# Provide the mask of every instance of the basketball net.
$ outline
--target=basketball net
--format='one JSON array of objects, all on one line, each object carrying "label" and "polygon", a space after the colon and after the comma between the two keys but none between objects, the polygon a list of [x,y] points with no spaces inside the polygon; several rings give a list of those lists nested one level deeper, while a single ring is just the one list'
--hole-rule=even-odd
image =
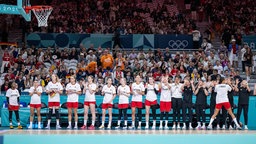
[{"label": "basketball net", "polygon": [[37,19],[38,23],[38,27],[46,27],[48,26],[47,21],[48,23],[48,18],[51,13],[53,9],[54,8],[47,6],[48,7],[43,7],[43,6],[41,7],[33,7],[32,10]]}]

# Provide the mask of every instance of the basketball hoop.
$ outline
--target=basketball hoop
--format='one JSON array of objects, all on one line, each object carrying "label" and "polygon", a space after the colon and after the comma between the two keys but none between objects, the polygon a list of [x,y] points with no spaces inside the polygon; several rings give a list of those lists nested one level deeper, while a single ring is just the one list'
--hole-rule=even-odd
[{"label": "basketball hoop", "polygon": [[32,10],[37,19],[38,23],[38,27],[45,27],[49,26],[47,24],[48,18],[51,13],[53,9],[51,6],[47,6],[41,5],[43,6],[31,6],[25,7],[25,11],[28,13],[31,9]]}]

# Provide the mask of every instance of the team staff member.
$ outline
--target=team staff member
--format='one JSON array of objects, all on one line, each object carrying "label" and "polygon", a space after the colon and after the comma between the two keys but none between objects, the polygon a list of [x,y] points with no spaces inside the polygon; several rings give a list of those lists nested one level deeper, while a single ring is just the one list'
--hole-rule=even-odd
[{"label": "team staff member", "polygon": [[135,83],[132,84],[132,95],[133,93],[131,105],[132,109],[132,125],[131,127],[132,129],[135,128],[135,119],[136,107],[138,110],[139,124],[137,128],[138,129],[142,128],[141,127],[142,113],[143,102],[142,104],[142,96],[144,95],[145,89],[145,88],[142,82],[141,83],[141,79],[140,75],[137,75],[135,79]]},{"label": "team staff member", "polygon": [[126,80],[125,78],[121,78],[120,81],[121,85],[118,88],[117,93],[119,97],[118,109],[119,109],[118,123],[116,129],[120,128],[121,121],[122,115],[124,118],[124,125],[123,129],[127,129],[127,110],[129,106],[129,102],[130,92],[131,94],[130,89],[131,88],[127,85],[126,84]]},{"label": "team staff member", "polygon": [[[197,87],[195,91],[196,99],[196,110],[198,126],[195,128],[200,129],[205,129],[205,124],[206,120],[205,111],[207,103],[207,101],[208,91],[204,82],[200,79],[198,82],[198,83]],[[203,124],[201,128],[201,120],[202,118],[202,122]]]},{"label": "team staff member", "polygon": [[30,126],[29,124],[28,129],[32,129],[33,125],[34,114],[35,108],[37,112],[38,124],[38,129],[39,129],[43,128],[41,126],[41,116],[40,112],[41,108],[41,100],[42,88],[39,84],[39,82],[35,80],[32,87],[31,87],[29,91],[29,95],[31,96],[30,105]]},{"label": "team staff member", "polygon": [[162,121],[163,123],[163,118],[165,115],[165,127],[164,127],[166,130],[169,129],[168,126],[168,117],[169,113],[171,110],[171,104],[172,106],[171,97],[171,85],[172,84],[168,83],[168,76],[164,77],[162,77],[161,83],[159,85],[159,89],[161,90],[160,99],[160,113],[161,111],[160,118],[160,124],[159,129],[162,129],[163,128]]},{"label": "team staff member", "polygon": [[50,124],[53,111],[53,109],[55,109],[56,121],[56,128],[61,128],[59,123],[60,115],[59,111],[60,103],[60,94],[64,93],[63,92],[63,87],[59,80],[59,79],[56,74],[52,74],[51,79],[51,80],[46,87],[46,92],[48,95],[48,108],[49,106],[48,122],[46,128],[50,128]]},{"label": "team staff member", "polygon": [[224,107],[225,107],[225,108],[231,116],[237,127],[237,129],[241,129],[240,125],[239,125],[235,116],[232,111],[230,104],[228,100],[228,91],[230,91],[233,89],[228,85],[226,84],[226,80],[223,78],[220,79],[221,84],[217,84],[215,87],[215,92],[217,92],[216,101],[216,106],[215,111],[210,120],[210,122],[207,128],[210,129],[212,129],[212,124],[215,118],[218,114],[221,108]]},{"label": "team staff member", "polygon": [[184,83],[181,88],[181,89],[183,92],[183,103],[182,108],[183,120],[184,124],[182,129],[184,129],[187,127],[185,127],[187,119],[187,111],[188,109],[189,117],[189,127],[188,127],[189,129],[193,129],[192,124],[192,116],[193,112],[192,101],[193,92],[195,91],[194,82],[192,81],[188,82],[190,81],[186,79],[185,78]]},{"label": "team staff member", "polygon": [[145,129],[148,129],[149,127],[149,123],[150,107],[152,110],[153,120],[153,124],[152,129],[155,129],[156,127],[156,114],[157,98],[157,93],[159,90],[158,85],[154,83],[154,81],[153,77],[149,77],[148,83],[145,85],[145,90],[146,98],[145,102],[146,112],[145,118],[146,120],[146,124]]},{"label": "team staff member", "polygon": [[244,120],[245,124],[244,129],[247,130],[248,130],[248,125],[247,127],[248,121],[248,115],[249,99],[250,91],[251,91],[248,85],[247,81],[243,80],[241,83],[241,85],[238,90],[239,90],[238,106],[237,117],[238,121],[240,121],[240,116],[243,109],[244,116]]},{"label": "team staff member", "polygon": [[94,83],[93,82],[93,76],[88,76],[88,81],[86,84],[84,81],[83,85],[84,87],[83,92],[85,93],[84,108],[84,125],[80,128],[84,129],[88,128],[87,127],[88,114],[89,108],[92,116],[92,122],[90,127],[89,128],[89,129],[94,130],[95,128],[95,123],[96,117],[95,108],[96,102],[95,97],[95,93],[97,89],[97,85]]},{"label": "team staff member", "polygon": [[104,128],[105,120],[106,108],[108,111],[109,116],[108,127],[106,128],[110,129],[111,128],[112,118],[112,113],[113,101],[116,95],[116,89],[112,84],[112,78],[108,78],[107,81],[107,85],[104,85],[102,91],[102,95],[104,95],[102,106],[102,125],[98,128],[102,129]]},{"label": "team staff member", "polygon": [[[175,129],[177,125],[177,129],[178,129],[182,128],[180,126],[180,121],[181,113],[180,113],[182,106],[182,93],[181,89],[182,85],[180,82],[180,77],[176,76],[178,77],[175,77],[175,83],[171,84],[172,101],[173,111],[173,127],[171,128]],[[175,120],[178,119],[178,121]]]},{"label": "team staff member", "polygon": [[16,116],[16,120],[18,123],[18,129],[22,129],[22,126],[20,125],[19,110],[19,101],[20,103],[19,99],[20,95],[18,90],[17,89],[18,85],[14,82],[12,82],[11,86],[12,87],[7,90],[6,95],[8,106],[9,115],[10,129],[13,129],[12,120],[12,116],[13,110]]},{"label": "team staff member", "polygon": [[74,112],[75,120],[75,124],[74,128],[77,129],[78,127],[78,116],[77,112],[78,104],[78,98],[81,93],[81,88],[79,84],[75,82],[77,81],[76,80],[75,76],[71,76],[70,79],[70,83],[67,84],[66,89],[66,93],[68,97],[67,100],[68,116],[68,125],[67,129],[71,129],[72,127],[71,123],[72,117],[72,109]]}]

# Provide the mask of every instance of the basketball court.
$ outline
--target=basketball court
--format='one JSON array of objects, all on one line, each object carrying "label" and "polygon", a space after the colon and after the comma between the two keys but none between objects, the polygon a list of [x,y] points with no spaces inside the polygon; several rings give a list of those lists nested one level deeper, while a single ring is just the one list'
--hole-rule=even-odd
[{"label": "basketball court", "polygon": [[3,140],[5,144],[22,143],[35,143],[40,144],[73,143],[82,143],[80,142],[99,144],[107,143],[114,144],[134,144],[149,143],[147,144],[155,143],[159,143],[163,144],[172,143],[179,144],[183,143],[196,144],[200,143],[215,144],[220,142],[222,143],[243,144],[241,143],[250,144],[254,144],[256,140],[256,131],[250,130],[246,131],[230,130],[63,130],[57,130],[51,129],[53,130],[4,130],[0,133],[3,135]]}]

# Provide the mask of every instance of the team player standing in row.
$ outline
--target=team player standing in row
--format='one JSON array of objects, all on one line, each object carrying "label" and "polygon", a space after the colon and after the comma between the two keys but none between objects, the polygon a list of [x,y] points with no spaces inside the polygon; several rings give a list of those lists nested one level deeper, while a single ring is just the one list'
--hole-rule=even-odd
[{"label": "team player standing in row", "polygon": [[[124,78],[120,80],[121,85],[117,88],[117,93],[119,96],[119,118],[117,128],[119,128],[121,123],[121,117],[124,116],[124,128],[127,128],[127,110],[129,106],[129,97],[132,93],[132,100],[131,104],[132,110],[132,124],[131,128],[135,128],[135,119],[136,109],[138,110],[137,115],[139,118],[138,129],[141,129],[142,109],[143,105],[141,96],[146,95],[145,105],[146,109],[146,128],[149,128],[149,118],[150,108],[152,109],[153,121],[152,129],[155,129],[156,125],[156,115],[157,95],[158,91],[161,91],[160,98],[160,129],[163,129],[163,122],[165,119],[165,129],[168,129],[168,115],[171,109],[173,103],[174,114],[173,112],[174,120],[173,128],[180,128],[181,108],[183,116],[183,122],[187,122],[187,109],[189,116],[189,129],[192,129],[192,96],[194,92],[197,97],[196,102],[197,115],[199,115],[198,124],[200,127],[200,115],[203,119],[203,128],[205,125],[205,111],[206,97],[208,96],[208,92],[212,93],[216,92],[216,109],[210,122],[209,129],[215,117],[222,106],[226,108],[237,126],[239,128],[238,122],[230,110],[231,106],[228,105],[229,100],[225,98],[226,93],[222,93],[224,86],[217,85],[217,82],[213,81],[209,90],[209,92],[201,80],[199,80],[198,85],[195,87],[192,80],[191,83],[186,77],[183,84],[180,83],[180,77],[175,77],[175,83],[168,83],[168,76],[163,76],[161,81],[159,84],[155,84],[153,78],[149,77],[148,82],[144,85],[141,81],[140,75],[138,75],[131,87],[131,91]],[[46,128],[50,128],[51,116],[55,109],[57,128],[61,128],[59,124],[59,119],[60,95],[63,91],[63,88],[59,81],[57,76],[53,73],[52,80],[46,87],[46,93],[48,93],[49,116],[47,126]],[[88,110],[90,109],[92,114],[92,123],[89,129],[94,129],[95,121],[95,106],[96,102],[95,97],[95,93],[98,87],[93,82],[93,77],[89,76],[88,82],[83,84],[85,96],[84,105],[84,124],[82,128],[87,129]],[[75,81],[75,77],[71,75],[70,82],[65,89],[68,97],[67,104],[69,115],[69,124],[68,128],[71,128],[71,121],[72,109],[75,114],[75,128],[77,128],[77,119],[78,97],[81,92],[81,86]],[[107,84],[103,88],[102,93],[104,97],[102,107],[102,124],[100,128],[104,128],[105,114],[107,109],[109,112],[109,119],[108,128],[111,128],[112,123],[112,113],[113,101],[116,95],[116,90],[112,83],[112,79],[108,78]],[[243,108],[245,116],[245,123],[247,126],[248,116],[248,99],[250,90],[247,83],[244,80],[241,84],[240,90],[234,86],[230,87],[227,81],[222,80],[226,88],[230,88],[233,90],[239,91],[239,108],[238,119]],[[42,90],[37,81],[35,81],[29,92],[31,96],[31,115],[29,128],[31,128],[31,123],[33,120],[34,110],[36,109],[38,114],[40,111],[40,97]],[[39,114],[38,121],[39,129],[41,124],[40,116]],[[248,95],[244,99],[241,95],[246,93]],[[10,113],[18,110],[9,109]],[[10,99],[10,91],[6,96]],[[15,90],[14,86],[8,91]],[[182,128],[186,129],[185,123]],[[18,94],[17,96],[16,101],[18,101]],[[11,103],[10,107],[15,104]],[[223,98],[219,98],[221,94]],[[19,118],[15,112],[17,119]],[[203,94],[200,95],[200,90]],[[10,126],[11,124],[11,117],[10,119]],[[230,89],[226,90],[230,92]],[[246,125],[245,129],[247,129]]]}]

